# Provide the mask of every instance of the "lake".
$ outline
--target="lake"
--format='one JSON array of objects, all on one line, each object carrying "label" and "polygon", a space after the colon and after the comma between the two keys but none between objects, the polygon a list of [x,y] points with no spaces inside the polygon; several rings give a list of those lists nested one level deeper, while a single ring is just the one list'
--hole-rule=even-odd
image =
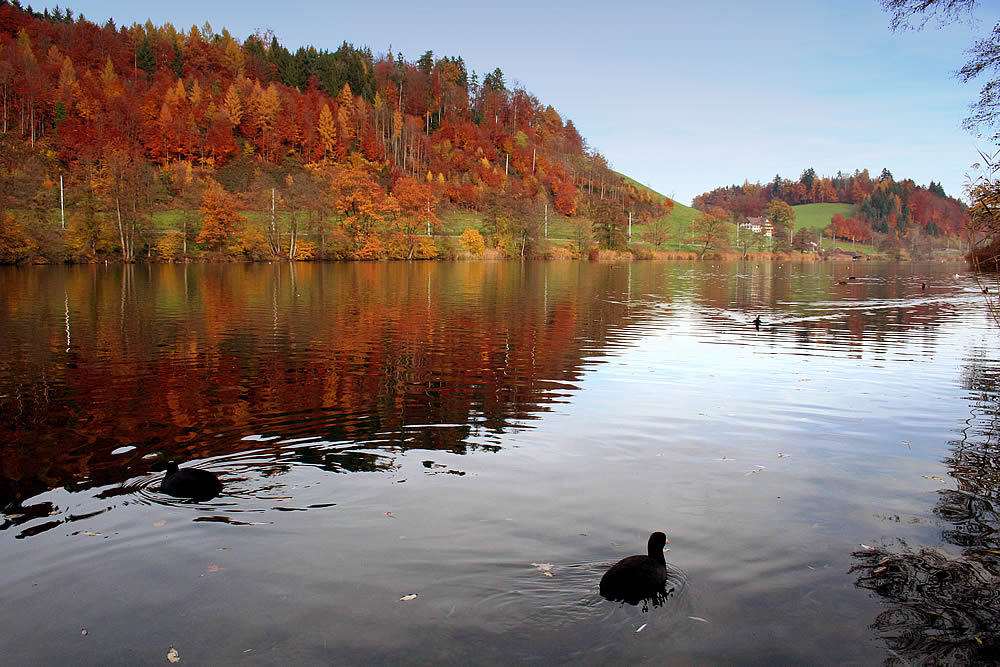
[{"label": "lake", "polygon": [[[0,267],[0,591],[0,654],[6,664],[329,664],[670,663],[808,664],[996,661],[1000,656],[1000,337],[979,282],[959,264],[805,263],[438,263]],[[662,605],[633,605],[602,599],[597,584],[612,562],[645,551],[650,532],[666,531],[670,595]],[[169,460],[218,474],[222,495],[201,502],[174,498],[159,490]]]}]

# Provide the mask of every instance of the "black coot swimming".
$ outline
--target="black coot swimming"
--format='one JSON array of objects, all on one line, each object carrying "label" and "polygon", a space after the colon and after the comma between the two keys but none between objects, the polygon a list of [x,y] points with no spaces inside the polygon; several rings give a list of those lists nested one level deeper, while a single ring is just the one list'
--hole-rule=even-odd
[{"label": "black coot swimming", "polygon": [[666,596],[665,586],[667,578],[666,565],[663,550],[668,541],[665,533],[656,531],[649,536],[647,555],[635,555],[622,559],[611,567],[603,576],[600,583],[600,594],[609,600],[626,602],[635,606],[641,600],[652,599],[654,603],[661,602]]},{"label": "black coot swimming", "polygon": [[161,491],[169,495],[180,498],[188,498],[200,501],[208,500],[218,495],[222,489],[222,484],[214,473],[204,470],[191,468],[179,469],[175,462],[169,462],[166,467],[166,474],[161,484]]}]

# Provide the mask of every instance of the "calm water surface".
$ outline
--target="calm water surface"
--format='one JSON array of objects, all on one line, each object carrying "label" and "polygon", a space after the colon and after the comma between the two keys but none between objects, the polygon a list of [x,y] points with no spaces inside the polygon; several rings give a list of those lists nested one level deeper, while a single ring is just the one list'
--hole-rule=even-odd
[{"label": "calm water surface", "polygon": [[[156,664],[173,648],[183,664],[614,663],[856,663],[994,660],[1000,655],[1000,442],[994,429],[1000,410],[998,335],[979,285],[960,265],[643,263],[628,265],[577,263],[466,263],[2,268],[0,276],[0,591],[0,654],[6,664]],[[662,606],[639,607],[606,601],[597,593],[601,573],[622,556],[642,552],[652,530],[666,531],[673,596]],[[218,473],[223,495],[200,504],[161,494],[162,465],[170,459]]]}]

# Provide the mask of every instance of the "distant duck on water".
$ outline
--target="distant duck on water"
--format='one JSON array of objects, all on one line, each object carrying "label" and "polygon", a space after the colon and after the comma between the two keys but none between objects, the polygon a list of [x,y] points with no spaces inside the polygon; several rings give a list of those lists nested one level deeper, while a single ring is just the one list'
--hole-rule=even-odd
[{"label": "distant duck on water", "polygon": [[162,492],[177,498],[187,498],[199,501],[211,500],[222,492],[222,484],[216,475],[210,471],[193,468],[180,469],[176,463],[171,461],[166,465],[166,473],[160,487]]}]

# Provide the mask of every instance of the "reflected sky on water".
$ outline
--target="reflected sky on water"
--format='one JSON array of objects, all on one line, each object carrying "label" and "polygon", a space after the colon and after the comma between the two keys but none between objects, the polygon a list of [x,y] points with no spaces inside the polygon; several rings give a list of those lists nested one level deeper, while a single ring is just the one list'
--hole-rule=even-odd
[{"label": "reflected sky on water", "polygon": [[[995,522],[997,332],[977,282],[958,265],[633,263],[542,262],[5,268],[0,273],[0,332],[9,344],[0,357],[0,551],[5,563],[0,580],[9,597],[0,649],[15,663],[160,661],[171,646],[194,662],[390,662],[497,663],[515,659],[574,663],[657,660],[756,663],[985,659],[995,650],[994,602],[977,603],[982,622],[929,624],[942,609],[965,606],[975,585],[943,584],[920,600],[911,578],[971,570],[992,583]],[[663,605],[645,609],[602,599],[596,586],[608,565],[644,548],[653,529],[668,533],[675,594]],[[158,492],[167,460],[216,472],[224,493],[206,502],[186,502]]]}]

